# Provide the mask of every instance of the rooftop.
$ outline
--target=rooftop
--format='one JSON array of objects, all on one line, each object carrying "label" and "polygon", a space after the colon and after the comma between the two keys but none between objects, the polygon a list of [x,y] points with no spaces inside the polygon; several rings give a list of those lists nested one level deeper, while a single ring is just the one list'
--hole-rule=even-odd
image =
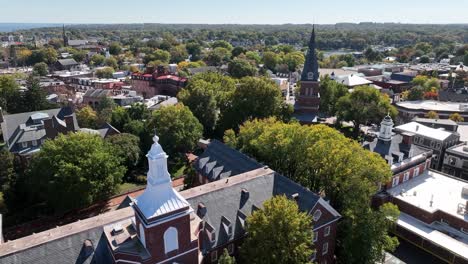
[{"label": "rooftop", "polygon": [[455,153],[461,155],[468,156],[468,147],[466,143],[465,141],[465,143],[453,146],[453,147],[447,149],[447,152]]},{"label": "rooftop", "polygon": [[462,189],[468,185],[468,182],[438,173],[438,172],[427,170],[423,174],[386,191],[391,194],[391,195],[405,202],[429,212],[432,213],[439,210],[464,220],[468,222],[468,215],[459,214],[459,204],[466,206],[468,199],[467,195],[462,195]]},{"label": "rooftop", "polygon": [[457,124],[455,121],[448,119],[436,119],[422,118],[416,117],[412,120],[416,122],[427,123],[437,124],[446,125],[457,126]]},{"label": "rooftop", "polygon": [[443,141],[444,140],[451,136],[454,133],[446,131],[442,129],[437,129],[425,126],[416,122],[411,122],[406,124],[398,126],[395,128],[397,131],[401,131],[410,132],[419,135]]},{"label": "rooftop", "polygon": [[403,108],[410,110],[429,111],[433,111],[460,112],[468,112],[468,108],[462,107],[465,105],[464,104],[453,102],[445,102],[429,100],[425,100],[423,101],[405,101],[396,103],[397,106]]}]

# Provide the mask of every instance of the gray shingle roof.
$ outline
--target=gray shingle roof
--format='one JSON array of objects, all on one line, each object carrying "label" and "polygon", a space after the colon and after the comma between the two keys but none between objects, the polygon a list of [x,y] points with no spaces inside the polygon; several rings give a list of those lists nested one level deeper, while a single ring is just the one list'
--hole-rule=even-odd
[{"label": "gray shingle roof", "polygon": [[225,178],[263,167],[263,165],[242,153],[224,144],[217,140],[211,140],[203,154],[199,156],[195,163],[195,169],[211,181],[213,181]]},{"label": "gray shingle roof", "polygon": [[403,143],[403,136],[398,134],[393,136],[391,141],[387,142],[381,140],[376,138],[371,142],[364,142],[363,147],[373,152],[380,154],[381,157],[384,158],[387,156],[393,156],[393,163],[398,163],[398,154],[401,153],[403,154],[403,160],[408,159],[411,151],[413,157],[428,151],[418,147],[412,144],[410,145]]},{"label": "gray shingle roof", "polygon": [[78,65],[78,63],[73,59],[60,59],[62,60],[58,60],[58,63],[62,65],[63,66],[69,66]]},{"label": "gray shingle roof", "polygon": [[106,97],[110,92],[109,90],[101,89],[90,89],[86,91],[86,93],[82,96],[85,97],[91,97],[95,98],[102,97]]}]

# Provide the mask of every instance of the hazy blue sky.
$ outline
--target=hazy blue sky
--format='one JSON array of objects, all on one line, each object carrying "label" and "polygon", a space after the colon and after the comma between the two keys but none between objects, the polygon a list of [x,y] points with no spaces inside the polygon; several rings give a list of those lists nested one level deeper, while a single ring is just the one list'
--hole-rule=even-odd
[{"label": "hazy blue sky", "polygon": [[341,22],[359,22],[363,21],[382,22],[423,23],[468,23],[468,0],[397,0],[387,1],[365,0],[330,0],[326,1],[316,0],[288,0],[284,1],[268,0],[175,0],[171,1],[149,0],[138,1],[126,0],[79,0],[75,1],[63,0],[0,0],[1,13],[0,22],[12,22],[71,23],[140,23],[144,22],[163,23],[233,23],[252,24],[314,23],[323,24]]}]

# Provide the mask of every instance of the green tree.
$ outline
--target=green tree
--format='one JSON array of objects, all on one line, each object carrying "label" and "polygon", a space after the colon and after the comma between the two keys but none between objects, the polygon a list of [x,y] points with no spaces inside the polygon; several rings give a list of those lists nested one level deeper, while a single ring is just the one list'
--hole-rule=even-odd
[{"label": "green tree", "polygon": [[128,114],[131,120],[145,120],[149,118],[151,113],[150,112],[144,103],[134,103],[128,108],[127,109]]},{"label": "green tree", "polygon": [[104,56],[100,54],[96,54],[92,56],[90,60],[92,65],[96,66],[100,66],[103,65],[103,64],[105,60],[105,56]]},{"label": "green tree", "polygon": [[228,63],[228,72],[232,77],[236,78],[240,78],[248,76],[255,76],[257,72],[257,68],[254,66],[248,61],[242,59],[236,58],[235,59]]},{"label": "green tree", "polygon": [[288,65],[289,71],[296,71],[299,67],[299,66],[304,64],[305,60],[305,57],[303,53],[301,52],[295,51],[297,52],[292,52],[285,54],[282,58],[282,62],[287,65]]},{"label": "green tree", "polygon": [[104,62],[105,65],[114,69],[114,70],[118,69],[118,61],[113,57],[108,57],[110,58],[106,58]]},{"label": "green tree", "polygon": [[28,89],[24,92],[21,99],[22,109],[25,112],[29,112],[50,109],[57,105],[49,103],[46,99],[46,92],[40,87],[39,80],[31,76],[27,81],[27,85],[26,85]]},{"label": "green tree", "polygon": [[79,62],[83,62],[87,55],[87,52],[83,50],[73,50],[72,52],[72,56],[75,61]]},{"label": "green tree", "polygon": [[158,49],[152,53],[147,55],[146,56],[144,59],[146,63],[150,62],[151,61],[160,61],[164,64],[170,63],[169,62],[171,58],[171,54],[168,51],[160,49]]},{"label": "green tree", "polygon": [[244,54],[248,51],[243,47],[239,46],[235,47],[234,47],[231,53],[233,58],[237,57],[242,54]]},{"label": "green tree", "polygon": [[88,206],[94,202],[108,197],[117,191],[122,178],[125,172],[125,168],[120,165],[121,161],[114,153],[113,147],[109,144],[105,142],[97,135],[92,135],[84,133],[71,133],[66,135],[60,134],[56,139],[46,141],[41,147],[41,151],[32,159],[28,174],[30,182],[30,192],[35,193],[45,201],[48,206],[56,212],[61,212],[84,206]]},{"label": "green tree", "polygon": [[191,55],[191,60],[193,61],[197,61],[201,59],[202,49],[201,45],[199,43],[195,42],[190,42],[186,44],[187,53]]},{"label": "green tree", "polygon": [[[189,108],[195,116],[202,124],[204,128],[204,134],[208,137],[212,137],[219,124],[219,121],[226,112],[230,104],[233,94],[236,89],[236,84],[232,78],[216,73],[201,73],[203,74],[198,74],[191,78],[187,86],[179,92],[178,97],[181,102]],[[220,129],[221,136],[224,130]]]},{"label": "green tree", "polygon": [[417,86],[410,89],[407,98],[407,100],[412,101],[422,100],[424,96],[424,88],[421,86]]},{"label": "green tree", "polygon": [[227,62],[230,60],[231,54],[229,50],[225,48],[221,47],[217,47],[210,51],[205,59],[205,60],[209,65],[218,66],[222,65],[222,64]]},{"label": "green tree", "polygon": [[218,264],[235,264],[236,262],[234,257],[230,256],[227,249],[225,249],[224,248],[223,253],[220,257],[218,261]]},{"label": "green tree", "polygon": [[433,111],[429,111],[425,116],[426,118],[433,119],[438,119],[439,117],[440,116],[436,113],[438,112]]},{"label": "green tree", "polygon": [[273,71],[276,69],[277,64],[278,64],[280,59],[278,55],[276,53],[272,52],[265,52],[263,55],[263,62],[266,68]]},{"label": "green tree", "polygon": [[213,42],[211,46],[214,50],[215,49],[219,47],[226,49],[230,51],[233,49],[233,46],[228,42],[224,40],[220,40]]},{"label": "green tree", "polygon": [[464,122],[464,118],[458,113],[454,113],[450,115],[449,118],[451,120],[455,122]]},{"label": "green tree", "polygon": [[0,183],[1,191],[9,187],[7,187],[15,177],[14,162],[14,156],[8,149],[4,148],[0,149]]},{"label": "green tree", "polygon": [[46,63],[42,62],[40,63],[36,63],[33,68],[33,74],[35,75],[42,76],[46,76],[48,73],[48,67]]},{"label": "green tree", "polygon": [[297,203],[288,199],[284,196],[278,196],[264,202],[262,210],[255,211],[247,219],[247,230],[248,234],[241,248],[242,253],[242,257],[250,263],[311,263],[310,259],[313,253],[312,246],[313,239],[311,218],[306,213],[300,212]]},{"label": "green tree", "polygon": [[328,75],[320,81],[320,109],[321,111],[330,115],[335,115],[336,111],[336,104],[339,99],[344,96],[348,94],[348,88],[344,85],[330,79]]},{"label": "green tree", "polygon": [[131,172],[136,166],[139,162],[141,157],[140,142],[140,138],[132,134],[124,133],[113,135],[106,138],[106,141],[113,145],[115,150],[114,154],[118,156],[121,160],[123,165],[128,169],[127,172]]},{"label": "green tree", "polygon": [[96,70],[96,77],[101,78],[113,78],[114,69],[111,67],[103,67],[103,68]]},{"label": "green tree", "polygon": [[76,116],[79,126],[83,128],[90,128],[94,129],[97,128],[97,123],[98,119],[97,112],[94,110],[89,106],[86,106],[75,112]]},{"label": "green tree", "polygon": [[124,107],[116,106],[118,107],[113,108],[111,116],[111,125],[113,126],[120,131],[123,131],[124,126],[131,120],[129,115],[127,111]]},{"label": "green tree", "polygon": [[241,79],[238,86],[232,96],[230,106],[226,111],[221,120],[223,129],[224,130],[231,128],[237,130],[240,125],[247,120],[258,118],[264,118],[272,116],[278,116],[286,119],[292,112],[292,108],[285,107],[279,87],[272,81],[266,78],[245,77]]},{"label": "green tree", "polygon": [[121,48],[120,43],[116,42],[112,42],[109,46],[109,53],[112,55],[119,55],[122,51],[122,46]]},{"label": "green tree", "polygon": [[0,75],[0,106],[3,111],[10,113],[16,113],[21,112],[21,104],[18,99],[22,97],[19,90],[19,86],[15,79],[13,75]]},{"label": "green tree", "polygon": [[197,119],[192,113],[189,108],[181,104],[173,106],[167,106],[153,112],[152,117],[150,118],[148,127],[151,129],[155,129],[157,134],[160,138],[160,143],[168,154],[174,159],[181,158],[186,152],[194,150],[194,149],[198,141],[202,136],[203,127]]},{"label": "green tree", "polygon": [[187,59],[188,59],[188,53],[186,49],[185,45],[179,45],[172,47],[170,50],[170,54],[171,62],[176,63],[178,63]]},{"label": "green tree", "polygon": [[388,113],[394,118],[397,116],[397,111],[395,107],[391,105],[390,100],[386,95],[382,94],[377,90],[368,86],[362,86],[354,89],[353,93],[349,93],[339,99],[336,105],[337,115],[339,120],[348,121],[352,122],[354,126],[354,135],[356,139],[359,135],[361,125],[366,125],[371,123],[375,124],[379,123]]}]

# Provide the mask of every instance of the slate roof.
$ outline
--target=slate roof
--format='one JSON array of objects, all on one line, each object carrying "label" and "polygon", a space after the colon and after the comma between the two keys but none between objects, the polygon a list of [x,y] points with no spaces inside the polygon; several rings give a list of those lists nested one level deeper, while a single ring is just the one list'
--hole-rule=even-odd
[{"label": "slate roof", "polygon": [[85,97],[91,97],[95,98],[106,97],[110,92],[109,90],[101,89],[90,89],[86,91],[86,93],[82,96]]},{"label": "slate roof", "polygon": [[60,59],[62,60],[58,60],[58,63],[62,65],[63,66],[69,66],[78,65],[78,63],[73,59]]},{"label": "slate roof", "polygon": [[457,90],[456,92],[451,90],[441,90],[438,92],[439,100],[442,101],[461,102],[468,102],[468,92],[465,87],[464,89]]},{"label": "slate roof", "polygon": [[411,151],[413,157],[424,153],[428,151],[419,147],[418,147],[413,144],[409,145],[402,142],[403,140],[403,136],[399,134],[393,136],[391,141],[384,141],[376,138],[371,142],[364,142],[363,147],[373,152],[378,153],[384,160],[386,156],[393,156],[393,163],[399,163],[399,154],[403,154],[403,160],[408,159]]},{"label": "slate roof", "polygon": [[69,107],[63,107],[54,109],[44,110],[7,115],[4,116],[4,122],[2,122],[1,126],[4,138],[10,147],[10,149],[17,143],[25,142],[42,139],[45,135],[45,129],[42,127],[37,127],[34,129],[25,129],[29,126],[33,125],[35,118],[41,119],[52,118],[55,127],[58,126],[67,126],[63,120],[66,116],[73,115],[75,129],[79,127],[73,110]]},{"label": "slate roof", "polygon": [[[290,198],[292,194],[298,193],[299,197],[297,201],[301,211],[309,213],[320,200],[324,204],[328,204],[319,196],[287,178],[269,169],[259,169],[256,171],[264,171],[263,175],[255,176],[249,179],[232,184],[228,183],[232,180],[242,179],[243,175],[220,181],[221,186],[216,186],[217,182],[210,183],[202,186],[200,188],[209,188],[215,186],[215,189],[190,197],[190,193],[183,193],[183,195],[191,205],[197,215],[214,229],[216,235],[216,239],[212,244],[205,232],[200,234],[200,238],[201,250],[205,252],[218,246],[225,245],[229,241],[237,239],[244,235],[244,228],[241,219],[242,215],[249,216],[253,210],[262,208],[263,202],[272,197],[278,195],[285,195]],[[227,218],[232,224],[233,231],[231,236],[228,236],[224,224]],[[331,209],[330,213],[335,216],[333,220],[342,216],[330,206],[326,209]],[[229,187],[222,187],[223,183],[229,185]],[[203,208],[198,207],[203,203]]]},{"label": "slate roof", "polygon": [[212,181],[223,179],[235,175],[263,167],[263,165],[244,154],[228,146],[217,140],[211,140],[203,154],[200,155],[195,162],[195,168],[198,172]]}]

